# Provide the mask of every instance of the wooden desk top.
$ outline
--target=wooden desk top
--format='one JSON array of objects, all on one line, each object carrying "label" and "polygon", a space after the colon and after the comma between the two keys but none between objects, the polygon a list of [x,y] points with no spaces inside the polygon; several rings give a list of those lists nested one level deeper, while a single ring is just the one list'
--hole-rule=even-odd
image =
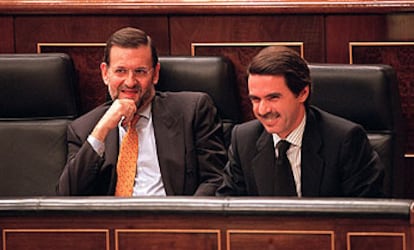
[{"label": "wooden desk top", "polygon": [[332,0],[328,1],[316,0],[263,0],[259,1],[243,0],[148,0],[144,1],[126,0],[91,0],[87,1],[83,0],[44,0],[40,1],[28,0],[4,0],[0,2],[0,14],[290,14],[297,13],[301,14],[312,13],[391,13],[414,12],[414,1],[410,0]]},{"label": "wooden desk top", "polygon": [[0,215],[14,214],[36,212],[59,212],[63,213],[68,212],[99,212],[122,213],[128,211],[182,213],[202,213],[225,214],[263,214],[282,215],[286,214],[299,215],[342,215],[363,217],[368,216],[401,218],[410,219],[410,216],[413,212],[413,207],[414,201],[410,200],[390,199],[354,199],[346,198],[342,199],[334,198],[272,198],[250,197],[186,197],[182,196],[154,197],[139,197],[127,198],[105,197],[18,197],[4,198],[0,199]]}]

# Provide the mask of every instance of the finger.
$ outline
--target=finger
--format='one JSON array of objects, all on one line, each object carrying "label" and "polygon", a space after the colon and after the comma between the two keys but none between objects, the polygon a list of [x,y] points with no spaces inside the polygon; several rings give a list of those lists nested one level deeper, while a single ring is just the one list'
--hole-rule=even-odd
[{"label": "finger", "polygon": [[126,126],[130,124],[134,118],[135,117],[135,113],[134,113],[133,109],[129,109],[125,112],[127,113],[121,117],[121,124],[124,126]]},{"label": "finger", "polygon": [[122,116],[121,117],[120,121],[122,126],[126,125],[125,124],[126,117],[124,115]]}]

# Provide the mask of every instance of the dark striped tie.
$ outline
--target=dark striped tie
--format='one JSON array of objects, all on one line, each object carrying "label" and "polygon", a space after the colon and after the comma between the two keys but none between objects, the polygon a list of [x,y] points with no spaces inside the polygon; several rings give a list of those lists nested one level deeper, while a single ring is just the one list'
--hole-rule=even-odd
[{"label": "dark striped tie", "polygon": [[275,196],[297,196],[296,187],[292,171],[291,166],[286,153],[290,146],[290,143],[285,140],[281,140],[276,144],[276,149],[278,152],[278,156],[276,159],[275,168],[276,166]]}]

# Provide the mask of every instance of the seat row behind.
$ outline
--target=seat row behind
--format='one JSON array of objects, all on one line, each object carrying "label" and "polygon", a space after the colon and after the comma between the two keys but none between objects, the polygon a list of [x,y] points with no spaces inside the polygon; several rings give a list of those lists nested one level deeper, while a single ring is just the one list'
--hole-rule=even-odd
[{"label": "seat row behind", "polygon": [[[49,196],[55,194],[55,186],[66,160],[66,124],[80,115],[78,86],[76,69],[72,60],[68,55],[59,53],[48,54],[4,54],[0,56],[0,196]],[[325,110],[361,124],[367,131],[371,142],[380,155],[386,166],[385,190],[388,195],[398,197],[403,192],[403,144],[404,132],[398,88],[395,72],[390,66],[379,65],[310,64],[313,81],[311,103]],[[156,87],[159,91],[201,91],[209,93],[216,105],[224,125],[224,132],[227,145],[230,139],[230,131],[234,125],[243,121],[240,107],[240,103],[247,100],[239,86],[232,63],[227,58],[212,56],[203,57],[165,56],[160,58],[161,65],[160,80]]]}]

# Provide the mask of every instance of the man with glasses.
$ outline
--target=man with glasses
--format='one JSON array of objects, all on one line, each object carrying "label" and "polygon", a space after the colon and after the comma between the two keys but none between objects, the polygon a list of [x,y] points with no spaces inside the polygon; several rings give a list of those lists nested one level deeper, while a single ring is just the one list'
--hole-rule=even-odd
[{"label": "man with glasses", "polygon": [[185,92],[179,93],[166,93],[156,92],[154,86],[158,82],[160,68],[157,53],[149,36],[143,30],[127,27],[117,31],[108,39],[104,53],[104,59],[100,66],[102,78],[109,91],[112,101],[98,107],[72,122],[68,127],[68,155],[67,162],[59,181],[56,192],[60,195],[117,195],[120,184],[119,178],[124,175],[119,168],[118,161],[121,145],[129,131],[134,131],[138,144],[134,150],[132,181],[128,193],[123,193],[119,196],[138,196],[151,195],[155,196],[176,195],[214,195],[217,188],[222,182],[222,173],[226,160],[226,151],[223,140],[221,123],[211,99],[206,94]]}]

